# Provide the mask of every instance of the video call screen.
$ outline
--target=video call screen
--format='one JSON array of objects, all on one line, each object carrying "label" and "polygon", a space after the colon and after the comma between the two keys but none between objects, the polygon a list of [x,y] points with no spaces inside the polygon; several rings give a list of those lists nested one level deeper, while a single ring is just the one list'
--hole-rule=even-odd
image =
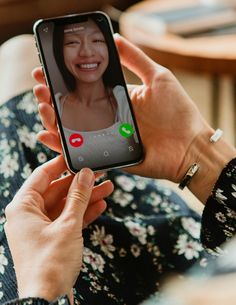
[{"label": "video call screen", "polygon": [[50,21],[44,21],[37,26],[37,39],[40,46],[42,59],[47,80],[52,92],[54,105],[64,149],[70,167],[75,173],[85,166],[96,170],[113,167],[117,167],[139,161],[142,154],[142,149],[126,86],[120,65],[119,59],[108,20],[103,14],[93,14]]}]

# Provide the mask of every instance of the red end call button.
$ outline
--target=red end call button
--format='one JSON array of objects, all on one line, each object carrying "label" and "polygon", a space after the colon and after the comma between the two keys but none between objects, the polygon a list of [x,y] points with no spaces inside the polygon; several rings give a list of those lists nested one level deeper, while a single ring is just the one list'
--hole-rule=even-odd
[{"label": "red end call button", "polygon": [[70,145],[74,147],[80,147],[83,143],[84,142],[83,138],[80,134],[76,133],[74,134],[72,134],[69,139]]}]

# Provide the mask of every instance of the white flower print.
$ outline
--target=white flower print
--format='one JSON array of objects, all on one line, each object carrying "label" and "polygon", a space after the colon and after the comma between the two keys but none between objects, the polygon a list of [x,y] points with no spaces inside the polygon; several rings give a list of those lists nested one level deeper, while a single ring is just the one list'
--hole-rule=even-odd
[{"label": "white flower print", "polygon": [[81,271],[81,272],[86,273],[88,272],[88,270],[87,266],[83,263],[82,262]]},{"label": "white flower print", "polygon": [[119,252],[120,257],[125,257],[127,255],[127,251],[123,248],[121,248]]},{"label": "white flower print", "polygon": [[15,147],[16,145],[16,141],[14,140],[10,140],[9,143],[11,147]]},{"label": "white flower print", "polygon": [[27,179],[30,175],[32,173],[32,169],[31,169],[29,164],[26,164],[23,169],[22,174],[21,172],[21,176],[23,179]]},{"label": "white flower print", "polygon": [[133,236],[137,237],[141,244],[146,244],[147,232],[146,228],[143,227],[138,223],[131,220],[125,222],[125,226],[127,227],[129,231]]},{"label": "white flower print", "polygon": [[5,268],[5,266],[9,265],[8,264],[8,260],[4,254],[5,254],[5,250],[3,246],[0,246],[0,273],[3,274],[4,274]]},{"label": "white flower print", "polygon": [[211,256],[215,257],[213,256],[217,257],[222,256],[224,253],[223,249],[219,248],[220,247],[216,247],[213,249],[207,248],[207,254],[208,252]]},{"label": "white flower print", "polygon": [[1,124],[5,126],[5,127],[9,127],[11,122],[10,118],[12,118],[12,114],[11,114],[10,110],[5,107],[1,107],[0,112]]},{"label": "white flower print", "polygon": [[[136,212],[134,214],[135,219],[145,219],[146,218],[142,213]],[[128,219],[130,219],[130,217],[125,218]]]},{"label": "white flower print", "polygon": [[130,249],[132,254],[133,254],[134,257],[136,257],[140,256],[141,252],[140,246],[139,248],[137,245],[133,244],[132,246],[131,244],[131,249]]},{"label": "white flower print", "polygon": [[22,127],[22,128],[18,130],[19,137],[21,142],[25,144],[28,147],[32,149],[35,148],[37,140],[36,138],[36,134],[32,132],[25,126]]},{"label": "white flower print", "polygon": [[141,180],[141,179],[137,181],[136,182],[136,188],[139,190],[144,190],[146,188],[147,184],[144,180],[145,179]]},{"label": "white flower print", "polygon": [[206,258],[202,258],[199,263],[200,266],[205,268],[208,264],[208,262]]},{"label": "white flower print", "polygon": [[88,275],[90,280],[97,281],[98,279],[98,278],[94,273],[90,272]]},{"label": "white flower print", "polygon": [[114,201],[114,202],[119,204],[123,207],[124,207],[130,204],[130,203],[133,199],[134,198],[132,194],[126,193],[118,189],[119,190],[114,191],[112,197]]},{"label": "white flower print", "polygon": [[33,300],[31,299],[27,300],[25,300],[21,303],[24,305],[32,305],[33,304]]},{"label": "white flower print", "polygon": [[[4,224],[6,220],[5,215],[1,215],[0,218],[0,225],[3,225]],[[0,285],[0,287],[1,287],[1,286]]]},{"label": "white flower print", "polygon": [[149,183],[149,179],[146,179],[142,177],[143,178],[137,177],[139,176],[134,176],[135,181],[135,185],[138,190],[144,190],[148,184]]},{"label": "white flower print", "polygon": [[5,190],[3,193],[3,195],[6,199],[8,197],[10,193],[9,190]]},{"label": "white flower print", "polygon": [[59,299],[58,300],[58,305],[62,305],[66,303],[65,300],[65,298],[61,298]]},{"label": "white flower print", "polygon": [[153,244],[149,242],[147,244],[147,250],[148,252],[152,252]]},{"label": "white flower print", "polygon": [[227,210],[227,217],[234,219],[236,219],[236,212],[232,210],[228,209],[230,210]]},{"label": "white flower print", "polygon": [[232,187],[234,191],[231,193],[233,197],[235,197],[236,199],[236,185],[232,184]]},{"label": "white flower print", "polygon": [[[0,185],[0,192],[3,196],[3,197],[7,198],[8,197],[10,193],[9,191],[10,187],[10,183],[9,182],[5,182],[1,187]],[[1,174],[1,170],[0,168],[0,172]]]},{"label": "white flower print", "polygon": [[9,153],[10,151],[10,146],[8,141],[6,138],[1,140],[0,149],[5,155]]},{"label": "white flower print", "polygon": [[121,280],[115,273],[111,273],[111,275],[116,282],[119,283],[121,282]]},{"label": "white flower print", "polygon": [[200,223],[196,221],[191,217],[183,217],[181,220],[182,225],[185,230],[192,235],[192,237],[196,238],[197,240],[200,236]]},{"label": "white flower print", "polygon": [[45,153],[41,152],[40,151],[37,155],[37,160],[38,158],[39,163],[45,163],[47,161],[47,157]]},{"label": "white flower print", "polygon": [[[74,304],[76,305],[80,305],[82,304],[78,301],[80,300],[77,300],[74,296]],[[83,299],[82,296],[81,298]]]},{"label": "white flower print", "polygon": [[223,231],[225,235],[225,236],[230,237],[232,237],[234,235],[230,230],[224,229]]},{"label": "white flower print", "polygon": [[92,287],[98,291],[102,290],[101,284],[100,286],[98,283],[97,283],[93,281],[90,282]]},{"label": "white flower print", "polygon": [[3,118],[7,118],[11,116],[11,113],[9,109],[5,107],[1,107],[0,110],[0,118],[2,119]]},{"label": "white flower print", "polygon": [[227,225],[226,223],[225,228],[228,229],[230,231],[235,232],[235,228],[230,225]]},{"label": "white flower print", "polygon": [[18,104],[17,108],[21,110],[24,110],[27,114],[31,114],[37,111],[36,102],[33,94],[31,93],[33,92],[28,92],[30,93],[25,94],[22,99]]},{"label": "white flower print", "polygon": [[227,197],[226,197],[222,194],[223,192],[224,191],[218,188],[216,191],[215,196],[216,200],[220,203],[225,204],[224,201],[227,200]]},{"label": "white flower print", "polygon": [[171,189],[164,187],[163,188],[163,194],[166,196],[170,196],[172,193]]},{"label": "white flower print", "polygon": [[42,129],[43,131],[42,125],[38,123],[37,123],[33,126],[33,130],[37,133],[41,131]]},{"label": "white flower print", "polygon": [[158,206],[161,202],[162,204],[162,199],[160,195],[154,192],[153,192],[149,194],[150,201],[152,206]]},{"label": "white flower print", "polygon": [[173,202],[163,201],[160,205],[162,210],[163,209],[168,215],[169,218],[173,212],[176,210],[178,210],[178,206],[172,203]]},{"label": "white flower print", "polygon": [[120,176],[119,176],[115,178],[115,180],[121,187],[124,191],[129,192],[133,190],[135,186],[135,181],[131,178],[124,175]]},{"label": "white flower print", "polygon": [[132,203],[131,206],[132,209],[135,210],[138,208],[136,203]]},{"label": "white flower print", "polygon": [[105,228],[103,225],[100,230],[96,224],[95,229],[95,230],[94,230],[90,237],[90,241],[91,240],[93,245],[96,246],[98,246],[99,245],[101,249],[104,253],[106,255],[110,258],[114,258],[113,252],[115,251],[115,247],[112,245],[113,241],[113,236],[110,234],[106,235]]},{"label": "white flower print", "polygon": [[203,249],[200,243],[196,242],[198,241],[189,240],[187,234],[181,234],[179,237],[178,241],[177,239],[177,244],[175,245],[175,249],[178,255],[182,255],[183,254],[187,260],[191,260],[194,258],[198,258],[199,256],[199,252]]},{"label": "white flower print", "polygon": [[224,223],[226,222],[226,218],[224,214],[221,212],[219,212],[215,214],[215,217],[219,222]]},{"label": "white flower print", "polygon": [[150,224],[147,228],[147,233],[152,236],[155,234],[155,228],[151,225]]},{"label": "white flower print", "polygon": [[0,164],[0,172],[4,177],[5,178],[13,177],[15,173],[19,168],[18,157],[18,155],[15,151],[12,155],[5,155],[1,163]]},{"label": "white flower print", "polygon": [[104,269],[105,262],[101,255],[98,254],[93,252],[89,249],[85,247],[83,253],[83,261],[85,264],[89,264],[91,266],[93,270],[97,270],[101,273],[103,273]]},{"label": "white flower print", "polygon": [[152,249],[153,254],[157,257],[159,257],[161,254],[159,247],[156,245],[154,245]]},{"label": "white flower print", "polygon": [[158,180],[153,180],[154,183],[157,188],[157,190],[161,192],[162,193],[164,194],[162,195],[169,196],[172,194],[172,193],[171,189],[163,185],[163,183]]},{"label": "white flower print", "polygon": [[10,120],[6,118],[5,118],[1,119],[1,121],[2,125],[6,127],[6,128],[10,127]]}]

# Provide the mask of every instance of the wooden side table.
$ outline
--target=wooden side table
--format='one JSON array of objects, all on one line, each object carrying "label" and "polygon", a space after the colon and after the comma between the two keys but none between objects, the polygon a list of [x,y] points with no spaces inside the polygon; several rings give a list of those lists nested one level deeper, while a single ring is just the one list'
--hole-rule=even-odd
[{"label": "wooden side table", "polygon": [[234,96],[234,133],[236,133],[236,118],[235,114],[236,110],[236,34],[214,36],[193,38],[184,38],[173,34],[160,32],[160,27],[145,13],[151,13],[180,8],[189,5],[194,5],[199,4],[199,0],[145,0],[131,7],[122,14],[120,20],[120,32],[131,41],[137,45],[147,54],[153,59],[162,65],[171,69],[175,69],[199,73],[207,73],[211,78],[212,89],[211,93],[212,105],[212,120],[214,127],[219,127],[219,111],[222,101],[220,97],[220,80],[222,75],[229,75],[233,84]]}]

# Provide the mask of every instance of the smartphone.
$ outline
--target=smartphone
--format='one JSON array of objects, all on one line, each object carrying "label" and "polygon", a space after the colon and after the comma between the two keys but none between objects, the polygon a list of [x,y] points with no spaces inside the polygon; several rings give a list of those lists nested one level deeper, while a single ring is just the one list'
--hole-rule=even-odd
[{"label": "smartphone", "polygon": [[75,173],[85,166],[97,171],[134,165],[142,161],[143,155],[143,149],[138,129],[124,79],[118,53],[113,38],[113,32],[110,19],[104,12],[92,12],[40,20],[34,24],[34,33],[36,44],[46,80],[51,92],[52,100],[56,115],[59,133],[64,154],[69,170]]}]

